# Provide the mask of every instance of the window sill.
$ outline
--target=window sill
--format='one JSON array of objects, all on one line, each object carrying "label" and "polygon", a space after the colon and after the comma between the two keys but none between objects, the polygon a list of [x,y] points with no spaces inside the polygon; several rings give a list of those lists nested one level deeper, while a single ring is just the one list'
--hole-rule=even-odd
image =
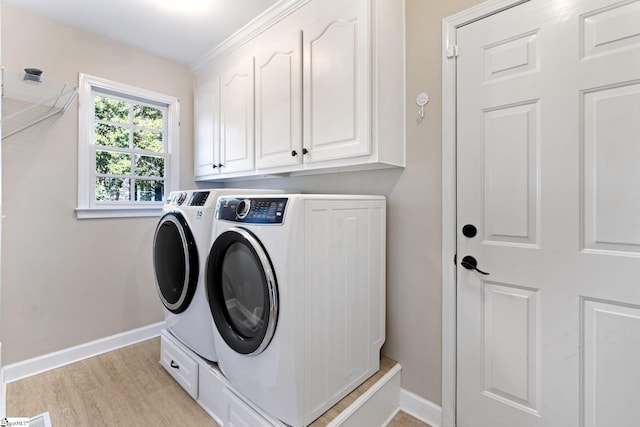
[{"label": "window sill", "polygon": [[162,206],[156,207],[121,207],[113,208],[115,207],[95,208],[79,208],[75,209],[77,219],[88,219],[111,218],[123,218],[146,217],[160,217],[162,214]]}]

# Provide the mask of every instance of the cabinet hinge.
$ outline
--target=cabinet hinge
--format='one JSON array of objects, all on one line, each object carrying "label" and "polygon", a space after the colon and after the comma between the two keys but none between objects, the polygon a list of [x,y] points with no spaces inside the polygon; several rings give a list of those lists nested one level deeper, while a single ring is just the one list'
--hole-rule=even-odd
[{"label": "cabinet hinge", "polygon": [[457,44],[452,44],[447,47],[447,58],[449,59],[454,58],[458,56],[458,48]]}]

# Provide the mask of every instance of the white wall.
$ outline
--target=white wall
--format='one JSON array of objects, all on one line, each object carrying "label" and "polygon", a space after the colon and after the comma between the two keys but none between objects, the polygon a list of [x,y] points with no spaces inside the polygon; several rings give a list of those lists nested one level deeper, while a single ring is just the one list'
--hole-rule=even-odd
[{"label": "white wall", "polygon": [[[4,363],[10,363],[158,321],[162,317],[151,275],[151,241],[156,219],[77,221],[72,213],[76,202],[76,177],[77,115],[74,107],[65,116],[30,133],[4,143],[4,222],[2,273],[2,325],[6,347]],[[403,364],[402,387],[439,405],[441,398],[441,40],[441,19],[476,4],[480,0],[407,0],[407,167],[403,169],[272,179],[236,183],[232,186],[282,188],[291,191],[382,194],[388,197],[387,299],[387,340],[382,352]],[[46,77],[75,82],[79,71],[175,95],[182,99],[182,183],[185,188],[192,185],[191,100],[191,78],[183,67],[7,8],[2,15],[3,64],[11,70],[33,65],[44,69]],[[418,122],[414,98],[424,90],[432,97],[423,121]]]},{"label": "white wall", "polygon": [[[157,322],[163,318],[153,279],[151,245],[157,218],[77,220],[74,213],[77,199],[77,100],[63,116],[49,120],[3,141],[3,179],[2,292],[1,323],[3,334],[3,363],[9,364]],[[136,50],[8,7],[2,7],[2,64],[8,71],[21,72],[24,67],[36,67],[44,70],[43,78],[77,84],[81,72],[176,96],[181,100],[181,178],[188,187],[192,184],[192,76],[186,67]]]},{"label": "white wall", "polygon": [[[403,367],[402,387],[436,404],[441,404],[441,338],[442,318],[441,291],[441,237],[442,181],[441,146],[442,134],[441,19],[480,3],[482,0],[407,0],[407,6],[407,157],[408,161],[406,171],[390,197],[399,204],[389,214],[389,221],[396,221],[394,234],[390,234],[390,252],[388,260],[388,340],[384,350],[388,356],[401,362]],[[432,97],[426,108],[423,122],[417,122],[416,95],[425,90]]]}]

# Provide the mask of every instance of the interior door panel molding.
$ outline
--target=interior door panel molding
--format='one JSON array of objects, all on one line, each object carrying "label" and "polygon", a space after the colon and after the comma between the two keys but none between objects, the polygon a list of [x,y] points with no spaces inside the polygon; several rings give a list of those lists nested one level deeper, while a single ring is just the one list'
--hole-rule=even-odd
[{"label": "interior door panel molding", "polygon": [[456,267],[455,263],[457,227],[456,222],[456,65],[455,56],[449,57],[447,53],[451,47],[456,46],[456,32],[458,28],[483,18],[526,2],[529,0],[490,0],[442,20],[442,47],[441,52],[442,74],[442,216],[442,356],[442,414],[441,427],[455,427],[456,395],[456,318],[457,314],[456,303]]}]

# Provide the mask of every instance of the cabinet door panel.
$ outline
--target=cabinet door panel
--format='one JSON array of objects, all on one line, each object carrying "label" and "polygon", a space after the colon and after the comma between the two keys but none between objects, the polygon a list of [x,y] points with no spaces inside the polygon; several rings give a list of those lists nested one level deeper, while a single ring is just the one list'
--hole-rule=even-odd
[{"label": "cabinet door panel", "polygon": [[301,164],[302,160],[302,133],[301,129],[302,117],[301,93],[302,88],[301,41],[301,32],[296,32],[285,34],[274,33],[273,42],[267,41],[255,59],[256,157],[256,165],[257,169]]},{"label": "cabinet door panel", "polygon": [[217,165],[219,162],[220,99],[219,80],[215,79],[214,81],[200,87],[196,88],[195,99],[195,151],[194,173],[196,177],[217,174],[219,169]]},{"label": "cabinet door panel", "polygon": [[366,1],[355,1],[342,5],[337,2],[338,8],[325,8],[330,11],[319,15],[304,30],[303,41],[304,75],[304,145],[309,151],[306,161],[319,161],[370,154],[370,134],[369,123],[370,99],[370,50],[369,35],[370,27]]},{"label": "cabinet door panel", "polygon": [[250,170],[254,168],[254,131],[253,84],[253,58],[239,62],[226,69],[223,68],[221,83],[221,173],[226,173]]}]

